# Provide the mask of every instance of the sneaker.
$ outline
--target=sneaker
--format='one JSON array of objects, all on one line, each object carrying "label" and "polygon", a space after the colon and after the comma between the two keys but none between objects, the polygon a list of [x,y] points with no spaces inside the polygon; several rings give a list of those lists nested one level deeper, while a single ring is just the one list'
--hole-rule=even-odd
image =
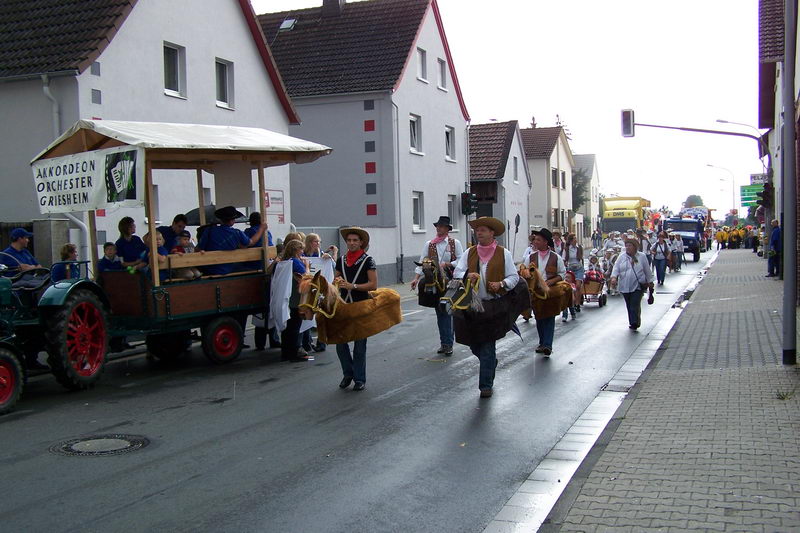
[{"label": "sneaker", "polygon": [[298,356],[301,357],[306,357],[308,356],[308,352],[303,348],[298,348],[297,353]]},{"label": "sneaker", "polygon": [[443,351],[441,353],[446,356],[451,356],[453,353],[453,349],[452,345],[443,345],[442,347]]},{"label": "sneaker", "polygon": [[360,381],[355,381],[352,391],[361,391],[365,389],[365,383]]},{"label": "sneaker", "polygon": [[535,350],[536,353],[542,353],[544,352],[544,348],[543,345],[538,345]]},{"label": "sneaker", "polygon": [[353,380],[353,379],[354,378],[345,376],[341,381],[339,385],[339,388],[344,389],[348,387]]},{"label": "sneaker", "polygon": [[568,319],[567,317],[562,315],[562,322],[565,323],[569,320]]},{"label": "sneaker", "polygon": [[542,353],[546,356],[548,357],[550,356],[552,352],[552,348],[548,347],[543,347]]},{"label": "sneaker", "polygon": [[444,345],[440,345],[440,346],[436,353],[439,354],[444,354],[446,350],[446,346]]}]

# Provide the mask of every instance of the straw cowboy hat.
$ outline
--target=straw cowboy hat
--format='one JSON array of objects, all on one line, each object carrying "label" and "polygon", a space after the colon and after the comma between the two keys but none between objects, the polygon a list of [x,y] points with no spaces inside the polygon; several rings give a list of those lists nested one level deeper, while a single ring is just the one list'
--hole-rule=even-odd
[{"label": "straw cowboy hat", "polygon": [[340,234],[346,242],[347,234],[357,234],[360,238],[362,240],[362,244],[361,248],[365,250],[368,248],[370,237],[368,232],[362,228],[355,226],[351,227],[340,228]]},{"label": "straw cowboy hat", "polygon": [[505,230],[505,225],[499,220],[495,218],[491,217],[481,217],[474,220],[468,221],[469,225],[474,229],[480,226],[484,226],[490,229],[494,232],[495,237],[499,236],[503,234]]}]

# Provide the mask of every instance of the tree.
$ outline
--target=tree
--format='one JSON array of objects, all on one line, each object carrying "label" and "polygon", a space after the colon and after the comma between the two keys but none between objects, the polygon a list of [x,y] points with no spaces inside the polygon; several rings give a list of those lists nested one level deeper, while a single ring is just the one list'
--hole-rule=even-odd
[{"label": "tree", "polygon": [[684,207],[688,208],[700,206],[704,205],[702,198],[698,195],[689,195],[684,203]]},{"label": "tree", "polygon": [[589,179],[586,173],[586,169],[580,168],[572,170],[572,210],[576,212],[587,202],[588,198]]}]

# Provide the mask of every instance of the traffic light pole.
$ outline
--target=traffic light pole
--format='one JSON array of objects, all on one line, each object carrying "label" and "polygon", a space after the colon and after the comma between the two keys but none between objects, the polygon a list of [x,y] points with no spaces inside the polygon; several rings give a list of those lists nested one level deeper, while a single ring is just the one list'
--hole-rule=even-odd
[{"label": "traffic light pole", "polygon": [[782,79],[783,122],[782,127],[783,150],[782,195],[783,214],[782,243],[782,269],[784,278],[783,305],[783,347],[782,362],[786,365],[796,365],[796,309],[797,287],[797,206],[796,155],[796,127],[795,86],[794,82],[797,29],[797,0],[784,0],[784,51]]}]

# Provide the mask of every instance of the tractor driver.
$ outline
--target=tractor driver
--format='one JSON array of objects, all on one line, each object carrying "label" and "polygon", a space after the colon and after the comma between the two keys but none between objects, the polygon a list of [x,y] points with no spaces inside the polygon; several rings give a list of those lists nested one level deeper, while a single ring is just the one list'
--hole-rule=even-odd
[{"label": "tractor driver", "polygon": [[[15,276],[20,272],[24,272],[39,268],[43,268],[28,249],[28,245],[33,233],[29,232],[22,228],[16,228],[10,233],[11,244],[5,249],[0,257],[0,262],[8,267],[7,271],[2,274],[8,278]],[[28,280],[26,275],[22,275],[18,281],[13,284],[15,288],[27,287],[30,283],[31,287],[40,285],[42,280]]]}]

